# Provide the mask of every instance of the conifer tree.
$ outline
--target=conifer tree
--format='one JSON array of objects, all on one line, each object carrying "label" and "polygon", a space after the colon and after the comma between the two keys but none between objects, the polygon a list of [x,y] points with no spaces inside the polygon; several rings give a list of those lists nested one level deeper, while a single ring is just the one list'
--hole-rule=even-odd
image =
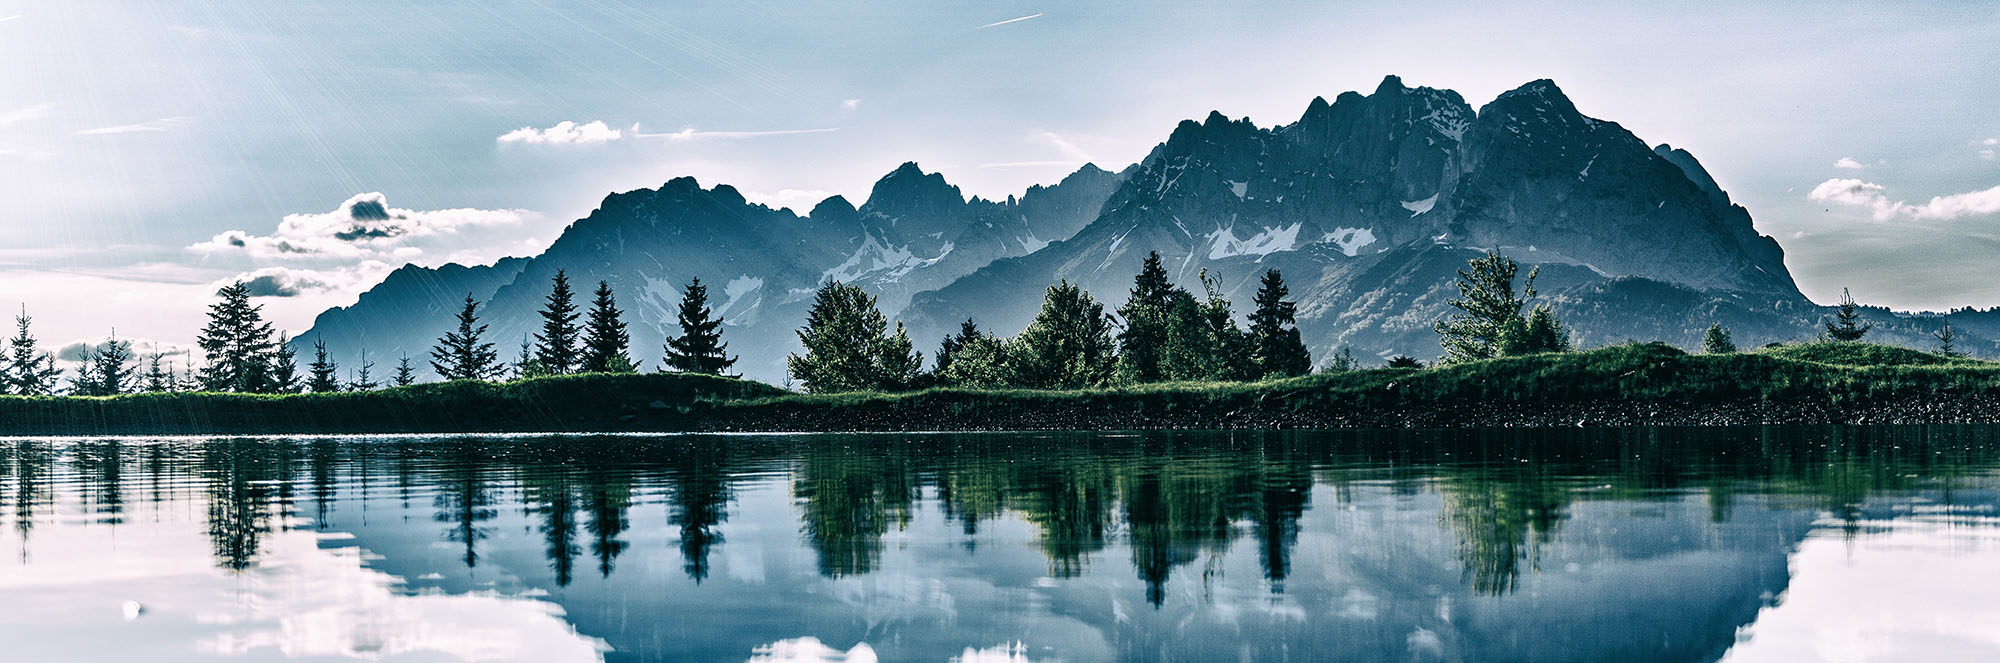
[{"label": "conifer tree", "polygon": [[330,359],[324,339],[316,339],[314,343],[315,357],[312,363],[308,367],[309,376],[307,386],[313,393],[324,393],[340,391],[336,362]]},{"label": "conifer tree", "polygon": [[54,392],[60,372],[52,353],[40,350],[36,339],[30,332],[31,319],[23,307],[16,318],[17,334],[9,340],[6,361],[7,368],[5,375],[8,384],[0,385],[0,391],[25,396],[48,395]]},{"label": "conifer tree", "polygon": [[477,323],[477,303],[468,292],[461,311],[456,317],[458,324],[456,330],[447,333],[432,350],[431,367],[445,380],[486,380],[497,376],[502,369],[497,363],[497,356],[491,343],[480,341],[488,326]]},{"label": "conifer tree", "polygon": [[408,356],[405,354],[400,356],[397,368],[392,378],[393,385],[397,387],[409,386],[416,383],[416,374]]},{"label": "conifer tree", "polygon": [[1127,302],[1117,311],[1125,324],[1118,336],[1118,368],[1123,378],[1135,382],[1154,382],[1163,378],[1171,310],[1177,293],[1186,293],[1172,284],[1157,252],[1150,252],[1135,280]]},{"label": "conifer tree", "polygon": [[1405,368],[1420,369],[1424,367],[1423,363],[1418,359],[1405,355],[1397,355],[1388,360],[1387,365],[1390,368]]},{"label": "conifer tree", "polygon": [[536,335],[535,359],[551,373],[559,375],[574,372],[579,363],[578,341],[579,331],[576,322],[580,315],[576,309],[573,295],[564,270],[559,269],[552,278],[552,287],[540,316],[543,320],[542,332]]},{"label": "conifer tree", "polygon": [[960,333],[946,338],[941,344],[935,371],[937,382],[941,385],[980,388],[993,388],[1007,386],[1013,381],[1012,369],[1008,361],[1008,344],[1003,340],[979,330],[974,322],[969,319],[962,323]]},{"label": "conifer tree", "polygon": [[599,281],[584,329],[581,370],[585,372],[602,373],[622,373],[636,371],[636,364],[631,360],[628,351],[630,341],[626,323],[622,321],[622,311],[617,308],[614,293],[606,281]]},{"label": "conifer tree", "polygon": [[270,391],[283,394],[298,393],[303,387],[298,370],[296,351],[291,348],[288,334],[281,332],[272,355],[269,375]]},{"label": "conifer tree", "polygon": [[1527,326],[1520,309],[1537,295],[1533,285],[1539,268],[1530,271],[1520,295],[1516,295],[1512,284],[1519,268],[1515,262],[1496,253],[1489,253],[1483,257],[1470,260],[1469,269],[1459,269],[1456,285],[1461,297],[1447,302],[1460,311],[1435,324],[1434,329],[1440,336],[1447,363],[1490,358],[1502,355],[1500,343],[1503,330],[1511,326]]},{"label": "conifer tree", "polygon": [[350,391],[371,391],[381,387],[380,383],[372,379],[373,362],[369,361],[366,347],[360,353],[359,364],[346,389]]},{"label": "conifer tree", "polygon": [[941,374],[948,370],[956,355],[965,345],[968,340],[974,339],[984,336],[978,329],[973,319],[969,318],[961,323],[961,331],[955,335],[949,335],[941,341],[939,349],[935,357],[935,372]]},{"label": "conifer tree", "polygon": [[512,379],[516,380],[551,375],[545,366],[534,358],[533,343],[530,335],[524,332],[515,361],[510,365],[501,367],[501,372],[512,371]]},{"label": "conifer tree", "polygon": [[1727,354],[1737,352],[1737,347],[1733,341],[1731,331],[1717,323],[1713,323],[1706,331],[1700,348],[1704,354]]},{"label": "conifer tree", "polygon": [[170,370],[163,365],[163,354],[156,352],[150,356],[148,369],[144,375],[140,387],[142,391],[149,393],[163,393],[175,390],[175,380]]},{"label": "conifer tree", "polygon": [[210,306],[208,323],[202,330],[196,342],[205,354],[206,365],[202,377],[205,388],[211,391],[262,392],[270,389],[268,364],[272,350],[273,327],[261,317],[261,306],[251,304],[248,287],[240,281],[218,290],[217,295],[223,300]]},{"label": "conifer tree", "polygon": [[1951,326],[1949,321],[1946,317],[1942,322],[1940,329],[1933,331],[1932,336],[1939,341],[1939,354],[1949,357],[1961,357],[1965,355],[1955,349],[1955,342],[1959,336]]},{"label": "conifer tree", "polygon": [[95,373],[97,365],[95,350],[86,342],[80,350],[78,362],[74,373],[69,378],[68,394],[74,396],[94,396],[105,395],[100,392],[101,382],[96,378]]},{"label": "conifer tree", "polygon": [[1567,352],[1570,347],[1568,330],[1558,320],[1550,308],[1544,305],[1535,307],[1525,319],[1519,318],[1510,320],[1503,328],[1499,342],[1501,355],[1510,356],[1550,352]]},{"label": "conifer tree", "polygon": [[804,355],[792,354],[787,357],[788,374],[812,393],[901,389],[916,380],[922,356],[912,350],[906,334],[900,324],[894,337],[888,335],[886,318],[877,307],[875,298],[856,286],[830,281],[819,289],[805,326],[796,331],[806,351]]},{"label": "conifer tree", "polygon": [[1825,322],[1825,336],[1833,340],[1847,342],[1859,341],[1873,326],[1871,322],[1862,322],[1858,304],[1853,299],[1844,287],[1843,292],[1834,320]]},{"label": "conifer tree", "polygon": [[1296,327],[1296,302],[1284,300],[1289,292],[1279,271],[1274,269],[1264,273],[1254,300],[1256,308],[1251,314],[1249,334],[1253,361],[1258,377],[1285,377],[1303,375],[1311,371],[1311,358]]},{"label": "conifer tree", "polygon": [[1048,288],[1040,312],[1007,351],[1017,385],[1037,388],[1070,389],[1100,386],[1109,383],[1117,367],[1111,322],[1100,304],[1079,286],[1065,280]]},{"label": "conifer tree", "polygon": [[79,377],[72,389],[80,395],[108,396],[126,393],[134,383],[134,368],[128,365],[134,358],[129,341],[120,341],[114,336],[93,351],[86,347],[83,363],[79,368]]},{"label": "conifer tree", "polygon": [[1239,380],[1251,377],[1255,370],[1248,337],[1235,324],[1230,302],[1221,296],[1218,282],[1204,269],[1199,275],[1206,299],[1199,302],[1183,291],[1179,292],[1169,310],[1167,342],[1161,377],[1172,380]]},{"label": "conifer tree", "polygon": [[[707,304],[707,289],[697,278],[693,278],[685,289],[678,309],[677,320],[682,331],[681,335],[669,338],[664,349],[665,363],[670,370],[723,376],[738,359],[727,355],[726,344],[721,338],[722,319],[714,316]],[[873,299],[869,298],[869,306],[873,307]]]}]

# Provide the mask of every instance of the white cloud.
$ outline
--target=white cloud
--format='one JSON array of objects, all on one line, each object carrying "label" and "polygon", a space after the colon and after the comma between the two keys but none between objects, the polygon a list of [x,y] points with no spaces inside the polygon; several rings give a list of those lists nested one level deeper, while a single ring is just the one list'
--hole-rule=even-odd
[{"label": "white cloud", "polygon": [[1980,144],[1988,146],[1993,146],[2000,145],[2000,138],[1987,138],[1980,142]]},{"label": "white cloud", "polygon": [[496,141],[503,144],[512,143],[560,145],[579,144],[600,144],[621,139],[625,136],[620,130],[611,128],[601,121],[594,121],[580,125],[570,121],[563,121],[545,129],[536,129],[530,126],[523,127],[499,136]]},{"label": "white cloud", "polygon": [[1881,185],[1856,179],[1835,178],[1821,183],[1808,194],[1808,200],[1832,205],[1867,208],[1877,222],[1900,218],[1946,220],[1964,217],[2000,213],[2000,185],[1985,190],[1935,197],[1926,203],[1914,204],[1903,201],[1891,201]]},{"label": "white cloud", "polygon": [[50,110],[54,108],[54,103],[43,103],[10,111],[0,112],[0,126],[6,126],[22,122],[46,118],[50,116]]},{"label": "white cloud", "polygon": [[863,100],[855,98],[841,100],[841,105],[842,109],[851,111],[857,109]]},{"label": "white cloud", "polygon": [[110,135],[132,133],[161,132],[174,130],[191,122],[192,118],[183,116],[176,116],[132,124],[110,126],[77,131],[76,135]]},{"label": "white cloud", "polygon": [[[245,283],[252,297],[295,297],[311,293],[333,291],[343,285],[354,286],[358,270],[327,272],[278,266],[255,269],[211,284],[217,288],[237,282]],[[365,271],[376,272],[386,271],[386,266],[377,261],[367,261],[363,266],[372,265],[377,267]]]},{"label": "white cloud", "polygon": [[1842,157],[1834,163],[1834,168],[1845,169],[1864,169],[1866,165],[1849,157]]},{"label": "white cloud", "polygon": [[428,211],[388,208],[384,194],[376,192],[353,195],[332,212],[287,215],[271,235],[257,235],[241,230],[229,230],[187,248],[204,253],[240,253],[256,259],[374,259],[398,262],[413,260],[425,252],[415,241],[452,235],[474,228],[516,225],[532,214],[524,210],[451,209]]}]

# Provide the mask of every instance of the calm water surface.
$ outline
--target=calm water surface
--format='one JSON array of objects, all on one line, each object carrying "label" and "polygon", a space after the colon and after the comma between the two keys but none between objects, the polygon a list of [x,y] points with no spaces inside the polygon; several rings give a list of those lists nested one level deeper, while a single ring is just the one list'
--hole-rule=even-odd
[{"label": "calm water surface", "polygon": [[2000,660],[2000,430],[1990,427],[1328,433],[0,440],[0,661],[314,660],[465,661],[1711,661]]}]

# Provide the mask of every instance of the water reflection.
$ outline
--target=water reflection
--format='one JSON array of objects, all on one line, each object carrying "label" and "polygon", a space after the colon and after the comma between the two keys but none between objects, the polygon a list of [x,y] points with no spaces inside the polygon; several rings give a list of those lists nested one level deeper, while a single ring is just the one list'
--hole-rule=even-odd
[{"label": "water reflection", "polygon": [[[37,587],[55,604],[128,600],[86,591],[113,567],[174,568],[154,590],[185,611],[151,607],[140,624],[222,613],[195,604],[221,587],[286,596],[296,613],[254,612],[183,625],[207,655],[265,652],[368,658],[393,648],[471,658],[484,650],[391,633],[405,623],[443,624],[431,611],[484,610],[479,618],[533,631],[558,623],[586,656],[622,660],[780,660],[808,650],[830,659],[1284,660],[1716,660],[1797,660],[1810,628],[1867,597],[1816,598],[1791,586],[1823,549],[1874,551],[1881,541],[1952,542],[1947,558],[1976,560],[1985,579],[2000,575],[2000,548],[1992,548],[1999,436],[1989,427],[1193,434],[205,439],[0,442],[0,489],[18,562],[0,568],[0,587]],[[189,571],[181,540],[203,540],[203,572]],[[56,618],[0,611],[0,630]],[[217,623],[278,623],[255,633],[217,627]],[[1990,583],[1959,588],[1991,603]],[[1897,630],[1914,648],[1935,641]],[[1879,568],[1925,577],[1894,562]],[[316,631],[299,618],[338,625]]]}]

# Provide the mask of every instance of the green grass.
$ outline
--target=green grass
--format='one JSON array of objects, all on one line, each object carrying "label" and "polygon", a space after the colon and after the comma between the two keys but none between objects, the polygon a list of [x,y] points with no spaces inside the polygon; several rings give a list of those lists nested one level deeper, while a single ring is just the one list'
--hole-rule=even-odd
[{"label": "green grass", "polygon": [[1973,395],[2000,396],[2000,363],[1955,358],[1895,347],[1855,343],[1816,343],[1721,355],[1692,355],[1662,343],[1636,343],[1579,352],[1512,357],[1421,369],[1378,368],[1249,383],[1168,383],[1074,391],[938,388],[906,393],[797,394],[752,381],[679,374],[586,375],[549,377],[504,383],[452,382],[357,393],[283,395],[149,394],[102,398],[0,397],[0,432],[12,434],[559,431],[564,430],[688,430],[720,427],[815,429],[964,426],[1062,428],[1077,422],[1130,420],[1213,422],[1246,413],[1385,410],[1405,411],[1458,404],[1622,402],[1735,403],[1764,400],[1838,404],[1903,399],[1934,400]]}]

